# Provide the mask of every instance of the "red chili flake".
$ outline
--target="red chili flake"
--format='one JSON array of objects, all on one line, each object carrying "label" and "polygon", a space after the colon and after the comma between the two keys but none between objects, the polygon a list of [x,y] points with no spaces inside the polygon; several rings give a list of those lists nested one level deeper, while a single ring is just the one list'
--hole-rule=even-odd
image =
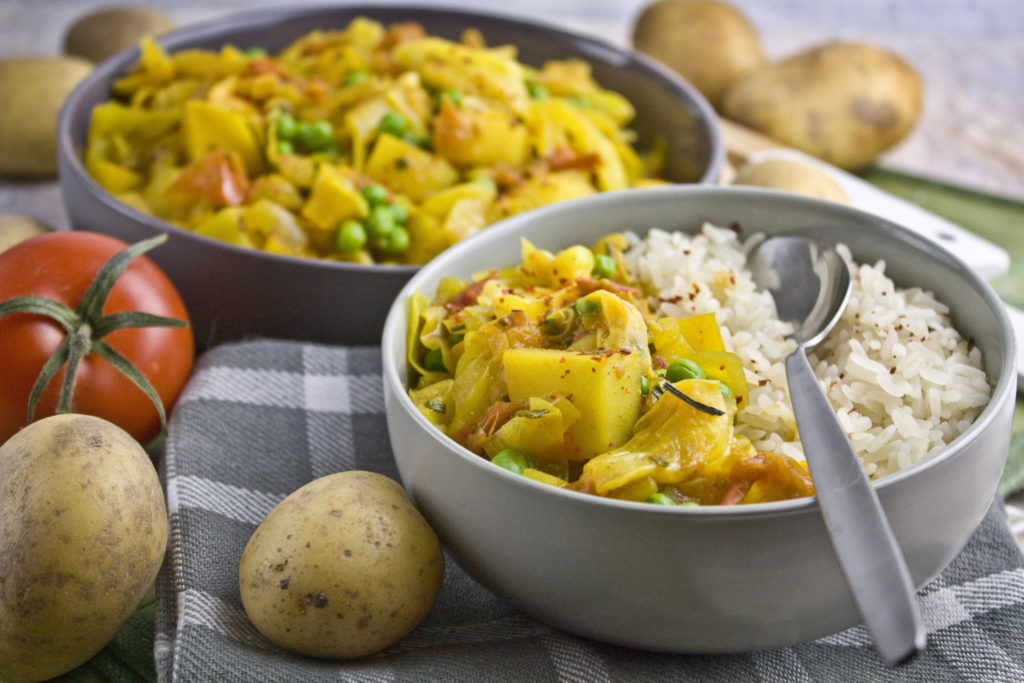
[{"label": "red chili flake", "polygon": [[892,367],[891,369],[890,367],[889,373],[890,375],[894,375],[896,372],[896,367]]},{"label": "red chili flake", "polygon": [[564,146],[560,146],[550,154],[547,160],[549,167],[555,171],[574,169],[588,170],[600,165],[600,158],[598,154],[594,153],[580,154],[575,152],[570,148]]},{"label": "red chili flake", "polygon": [[769,381],[765,378],[763,378],[758,381],[758,386],[762,387],[767,385]]},{"label": "red chili flake", "polygon": [[498,276],[493,272],[486,277],[469,285],[465,289],[451,297],[444,305],[446,309],[453,314],[457,313],[466,307],[477,303],[478,297],[484,287],[486,282]]}]

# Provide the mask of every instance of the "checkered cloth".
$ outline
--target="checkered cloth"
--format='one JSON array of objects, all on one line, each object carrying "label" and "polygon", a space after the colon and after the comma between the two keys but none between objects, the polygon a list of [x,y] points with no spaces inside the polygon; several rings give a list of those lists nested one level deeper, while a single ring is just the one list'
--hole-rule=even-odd
[{"label": "checkered cloth", "polygon": [[443,587],[429,617],[405,639],[380,654],[349,662],[324,661],[294,656],[272,645],[250,625],[240,601],[236,573],[245,543],[265,515],[290,492],[317,477],[348,469],[368,469],[396,478],[383,412],[379,348],[335,347],[257,339],[213,348],[203,356],[172,417],[163,465],[171,528],[168,556],[158,581],[155,653],[158,674],[161,681],[393,681],[490,681],[753,680],[785,681],[858,680],[1024,680],[1024,559],[1009,531],[1002,503],[995,502],[970,542],[948,568],[918,595],[930,642],[925,652],[899,668],[888,670],[874,652],[867,631],[861,626],[799,646],[739,655],[691,656],[658,654],[604,645],[549,628],[518,612],[484,589],[449,559]]}]

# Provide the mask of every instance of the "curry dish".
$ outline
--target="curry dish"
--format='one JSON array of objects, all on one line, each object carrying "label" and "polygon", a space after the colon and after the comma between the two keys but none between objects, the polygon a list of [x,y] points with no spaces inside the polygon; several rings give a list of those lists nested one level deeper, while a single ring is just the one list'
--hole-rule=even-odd
[{"label": "curry dish", "polygon": [[410,398],[428,420],[461,445],[503,467],[541,482],[590,494],[661,504],[728,504],[763,502],[813,495],[813,486],[804,464],[785,455],[758,451],[748,438],[734,432],[735,415],[743,409],[749,392],[741,358],[726,350],[713,312],[682,318],[651,315],[644,294],[630,282],[621,252],[628,246],[625,236],[613,233],[590,248],[578,245],[553,254],[524,241],[520,266],[481,273],[471,282],[452,277],[442,279],[433,300],[419,293],[411,299],[409,361],[415,373]]},{"label": "curry dish", "polygon": [[311,32],[272,56],[260,47],[225,46],[219,51],[193,49],[167,54],[155,40],[143,39],[138,63],[112,86],[115,98],[94,108],[85,153],[86,169],[101,186],[132,207],[206,236],[273,253],[356,262],[422,264],[452,244],[502,218],[558,201],[655,182],[663,162],[664,144],[638,154],[629,125],[635,112],[629,100],[597,85],[586,62],[576,59],[548,62],[537,68],[518,62],[515,46],[488,47],[479,31],[467,30],[458,42],[430,36],[415,22],[388,26],[359,17],[342,30]]}]

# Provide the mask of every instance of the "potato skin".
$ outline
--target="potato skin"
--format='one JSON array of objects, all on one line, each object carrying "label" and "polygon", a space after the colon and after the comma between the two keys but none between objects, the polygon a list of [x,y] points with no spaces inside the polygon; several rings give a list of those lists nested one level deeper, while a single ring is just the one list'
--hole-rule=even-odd
[{"label": "potato skin", "polygon": [[851,204],[850,199],[840,185],[829,175],[808,164],[786,159],[769,159],[742,167],[731,184],[756,186],[787,191],[845,204]]},{"label": "potato skin", "polygon": [[13,214],[0,215],[0,253],[20,242],[41,234],[53,231],[52,227],[32,217]]},{"label": "potato skin", "polygon": [[174,27],[174,22],[167,16],[161,12],[141,6],[120,6],[98,9],[77,19],[69,28],[64,38],[63,48],[66,54],[77,56],[98,63],[128,48],[136,46],[142,37],[163,33]]},{"label": "potato skin", "polygon": [[729,4],[715,0],[659,0],[647,6],[638,17],[634,25],[632,38],[634,47],[661,62],[693,84],[717,109],[727,87],[739,78],[762,66],[765,61],[765,56],[756,30],[743,13]]},{"label": "potato skin", "polygon": [[57,176],[57,154],[56,131],[59,112],[66,98],[74,88],[93,68],[92,63],[77,57],[66,56],[62,57],[26,57],[0,60],[0,102],[4,103],[4,114],[0,118],[0,177],[47,178]]},{"label": "potato skin", "polygon": [[809,50],[751,73],[730,86],[724,96],[721,111],[725,117],[844,169],[858,169],[868,164],[907,135],[918,120],[922,108],[923,88],[917,72],[900,57],[884,49],[861,43],[829,43]]},{"label": "potato skin", "polygon": [[86,415],[60,414],[34,422],[18,432],[0,447],[0,681],[34,681],[48,679],[75,668],[101,650],[123,625],[153,584],[164,555],[167,539],[167,515],[163,494],[156,471],[142,447],[123,430],[104,420]]},{"label": "potato skin", "polygon": [[289,495],[271,511],[249,539],[239,565],[239,588],[244,609],[255,627],[270,640],[287,650],[303,655],[334,659],[356,658],[374,653],[400,640],[425,618],[437,595],[443,579],[444,559],[437,537],[399,484],[384,475],[363,471],[345,471],[314,480]]}]

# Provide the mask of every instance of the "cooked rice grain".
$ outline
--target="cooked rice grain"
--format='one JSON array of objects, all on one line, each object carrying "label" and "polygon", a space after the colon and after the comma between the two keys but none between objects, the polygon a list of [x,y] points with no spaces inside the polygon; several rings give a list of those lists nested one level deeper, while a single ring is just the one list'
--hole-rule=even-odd
[{"label": "cooked rice grain", "polygon": [[[852,265],[853,289],[848,307],[833,331],[811,354],[810,362],[867,472],[874,479],[906,468],[957,437],[973,422],[990,398],[990,386],[981,366],[981,352],[966,341],[951,324],[947,306],[920,288],[899,289],[885,274],[885,263],[855,265],[846,247],[839,250]],[[746,253],[735,231],[706,224],[697,235],[653,229],[644,240],[630,234],[632,246],[626,257],[628,267],[649,294],[656,312],[677,318],[714,311],[727,349],[738,354],[744,363],[750,390],[748,405],[737,416],[737,432],[750,438],[757,447],[803,460],[786,381],[784,359],[796,345],[788,338],[793,326],[779,320],[769,293],[758,291],[745,265]]]}]

